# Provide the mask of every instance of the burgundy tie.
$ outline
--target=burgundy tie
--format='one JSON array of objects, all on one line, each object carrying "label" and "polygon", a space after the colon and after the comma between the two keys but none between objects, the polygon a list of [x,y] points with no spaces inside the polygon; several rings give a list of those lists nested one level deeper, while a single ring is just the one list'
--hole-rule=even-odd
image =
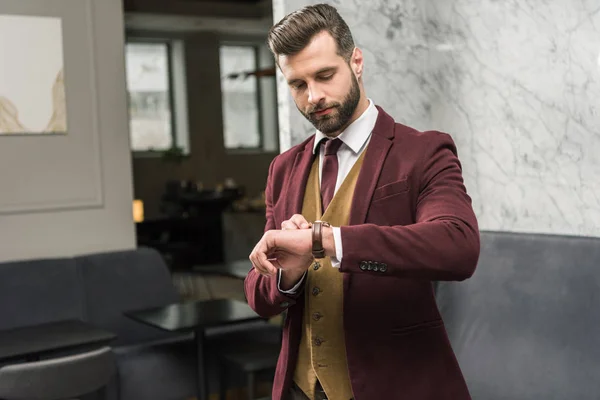
[{"label": "burgundy tie", "polygon": [[338,163],[337,152],[343,142],[339,139],[334,139],[332,140],[327,140],[325,144],[325,154],[322,167],[321,189],[321,193],[323,212],[326,210],[334,195],[338,172]]}]

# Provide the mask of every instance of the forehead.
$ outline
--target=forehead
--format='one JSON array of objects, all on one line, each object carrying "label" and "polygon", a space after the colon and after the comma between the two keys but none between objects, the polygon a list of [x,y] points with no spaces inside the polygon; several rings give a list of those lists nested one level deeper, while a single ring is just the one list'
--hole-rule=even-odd
[{"label": "forehead", "polygon": [[303,50],[296,54],[287,56],[283,55],[279,57],[279,65],[283,74],[287,79],[294,78],[299,78],[306,75],[310,75],[324,68],[337,66],[339,64],[344,62],[343,58],[337,54],[337,46],[334,39],[328,32],[325,31],[315,35]]}]

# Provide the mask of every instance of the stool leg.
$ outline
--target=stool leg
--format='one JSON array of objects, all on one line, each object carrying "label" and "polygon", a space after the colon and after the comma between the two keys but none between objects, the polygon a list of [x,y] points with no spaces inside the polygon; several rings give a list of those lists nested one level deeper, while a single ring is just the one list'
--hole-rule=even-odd
[{"label": "stool leg", "polygon": [[255,376],[254,372],[248,372],[247,375],[247,396],[248,400],[254,400],[255,398]]}]

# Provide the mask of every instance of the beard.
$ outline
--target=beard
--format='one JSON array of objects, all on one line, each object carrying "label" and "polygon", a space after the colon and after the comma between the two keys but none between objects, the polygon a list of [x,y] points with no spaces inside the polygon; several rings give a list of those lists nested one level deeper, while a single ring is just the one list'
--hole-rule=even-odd
[{"label": "beard", "polygon": [[[326,135],[330,135],[343,129],[348,124],[354,113],[360,101],[360,87],[357,79],[352,73],[352,82],[350,90],[341,103],[320,104],[309,108],[305,111],[298,109],[305,118],[310,121],[315,128]],[[333,111],[326,115],[318,116],[315,112],[324,110],[332,107]]]}]

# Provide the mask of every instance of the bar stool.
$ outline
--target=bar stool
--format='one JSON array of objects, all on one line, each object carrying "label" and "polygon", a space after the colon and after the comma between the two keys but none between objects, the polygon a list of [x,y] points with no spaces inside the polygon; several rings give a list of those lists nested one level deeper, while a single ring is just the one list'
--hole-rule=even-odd
[{"label": "bar stool", "polygon": [[5,400],[71,400],[87,394],[99,393],[104,398],[106,386],[116,371],[116,365],[114,355],[110,347],[104,347],[93,351],[57,358],[39,361],[7,365],[0,368],[0,399]]}]

